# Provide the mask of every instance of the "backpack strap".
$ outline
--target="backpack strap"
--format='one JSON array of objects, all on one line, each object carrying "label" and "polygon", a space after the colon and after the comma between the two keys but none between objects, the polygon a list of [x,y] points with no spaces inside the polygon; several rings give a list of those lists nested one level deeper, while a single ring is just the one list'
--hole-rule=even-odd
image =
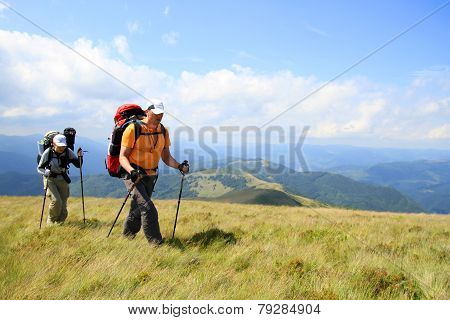
[{"label": "backpack strap", "polygon": [[[166,129],[162,123],[160,123],[161,127],[161,131],[151,132],[143,132],[145,133],[140,132],[140,135],[151,136],[156,136],[160,134],[163,134],[164,140],[166,137]],[[154,144],[154,146],[155,148],[158,142],[158,136]],[[136,138],[135,142],[137,140]]]},{"label": "backpack strap", "polygon": [[137,121],[133,121],[135,128],[135,138],[133,146],[133,149],[136,144],[137,140],[142,133],[142,128],[141,124],[139,120],[135,120]]},{"label": "backpack strap", "polygon": [[[164,139],[165,142],[166,139],[166,129],[162,123],[161,124],[161,131],[163,135]],[[155,183],[156,185],[156,180]]]},{"label": "backpack strap", "polygon": [[49,164],[52,158],[52,151],[53,151],[50,146],[48,156],[46,161],[39,167],[42,168],[47,169],[49,168]]},{"label": "backpack strap", "polygon": [[58,156],[58,158],[61,164],[61,167],[67,169],[69,168],[69,156],[68,151],[69,147],[67,146],[62,154]]},{"label": "backpack strap", "polygon": [[[69,160],[68,162],[69,157],[68,152],[68,148],[66,147],[65,151],[60,156],[56,155],[60,163],[60,167],[63,168],[68,169],[69,167]],[[47,160],[45,161],[41,167],[44,168],[48,169],[50,168],[49,165],[51,161],[51,159],[55,157],[55,153],[52,148],[49,148],[49,152]]]},{"label": "backpack strap", "polygon": [[164,138],[165,138],[166,133],[166,129],[162,123],[160,124],[161,126],[161,130],[159,133],[158,131],[154,132],[150,132],[140,133],[140,135],[147,135],[147,136],[163,134]]}]

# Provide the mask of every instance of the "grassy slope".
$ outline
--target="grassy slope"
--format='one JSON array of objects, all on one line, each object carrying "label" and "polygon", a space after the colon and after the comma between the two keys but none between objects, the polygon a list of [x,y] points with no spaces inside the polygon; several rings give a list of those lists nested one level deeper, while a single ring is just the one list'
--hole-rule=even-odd
[{"label": "grassy slope", "polygon": [[[256,194],[260,189],[261,193],[266,192],[276,196],[266,200],[273,200],[280,199],[279,204],[283,204],[295,206],[299,203],[306,206],[317,207],[323,207],[324,205],[317,201],[304,197],[286,192],[281,184],[262,180],[246,172],[240,170],[236,170],[227,171],[227,167],[218,171],[214,170],[207,170],[194,173],[188,177],[198,177],[200,181],[190,188],[198,193],[199,197],[209,198],[213,201],[224,201],[232,203],[245,203],[266,204],[266,201],[254,196],[248,195],[248,193]],[[226,186],[219,181],[210,179],[215,177],[217,173],[226,175],[237,178],[241,177],[245,179],[246,183],[246,188],[254,188],[258,190],[240,189],[236,190]],[[241,193],[247,194],[244,197],[240,196]]]},{"label": "grassy slope", "polygon": [[278,190],[268,189],[248,189],[244,190],[240,190],[232,191],[214,199],[213,201],[222,202],[232,203],[269,205],[300,206],[301,204],[300,202],[283,192]]},{"label": "grassy slope", "polygon": [[[366,299],[377,298],[396,299],[427,298],[448,299],[450,290],[449,216],[377,213],[326,208],[280,207],[230,204],[194,201],[182,201],[178,223],[176,243],[158,248],[148,246],[141,232],[135,240],[127,240],[119,236],[124,213],[111,237],[105,238],[110,225],[122,200],[88,198],[86,204],[89,221],[85,228],[81,219],[81,202],[79,198],[70,199],[69,218],[64,226],[48,227],[38,230],[41,197],[0,197],[0,299],[257,299]],[[176,206],[176,200],[157,201],[163,235],[167,237],[171,234]],[[362,239],[365,244],[354,238]]]}]

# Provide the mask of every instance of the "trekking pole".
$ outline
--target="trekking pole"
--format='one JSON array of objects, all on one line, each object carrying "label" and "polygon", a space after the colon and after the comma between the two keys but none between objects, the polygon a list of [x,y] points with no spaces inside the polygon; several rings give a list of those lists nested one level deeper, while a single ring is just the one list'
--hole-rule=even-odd
[{"label": "trekking pole", "polygon": [[78,156],[80,164],[80,177],[81,187],[82,201],[83,217],[83,221],[84,225],[86,223],[85,212],[84,194],[83,181],[82,169],[83,155],[83,151],[80,147],[78,150],[78,152],[80,152],[79,156]]},{"label": "trekking pole", "polygon": [[174,238],[176,227],[178,215],[179,212],[180,202],[182,192],[183,184],[185,176],[184,172],[183,174],[182,172],[182,177],[181,182],[179,195],[178,200],[176,215],[175,219],[173,232],[172,239],[173,240]]},{"label": "trekking pole", "polygon": [[107,238],[109,237],[118,219],[120,214],[128,199],[136,185],[138,184],[141,178],[140,176],[136,181],[131,187],[123,203],[113,223],[107,236]]},{"label": "trekking pole", "polygon": [[46,184],[44,191],[44,196],[42,208],[41,213],[40,222],[40,226],[39,228],[41,229],[43,217],[44,212],[45,208],[46,196],[47,196],[48,184],[48,179],[47,177]]}]

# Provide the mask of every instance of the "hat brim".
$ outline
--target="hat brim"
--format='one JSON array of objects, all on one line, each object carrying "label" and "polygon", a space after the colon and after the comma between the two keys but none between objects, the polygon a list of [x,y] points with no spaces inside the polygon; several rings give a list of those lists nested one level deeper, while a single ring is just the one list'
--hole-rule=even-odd
[{"label": "hat brim", "polygon": [[59,147],[64,147],[62,146],[67,147],[67,144],[65,143],[54,143],[55,145]]},{"label": "hat brim", "polygon": [[155,108],[153,109],[149,109],[151,112],[158,115],[159,114],[163,114],[164,112],[164,110],[163,109]]}]

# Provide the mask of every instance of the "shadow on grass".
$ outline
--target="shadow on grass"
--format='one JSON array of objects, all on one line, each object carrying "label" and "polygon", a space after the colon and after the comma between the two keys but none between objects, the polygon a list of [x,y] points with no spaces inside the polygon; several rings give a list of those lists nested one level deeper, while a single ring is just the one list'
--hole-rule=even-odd
[{"label": "shadow on grass", "polygon": [[99,220],[94,218],[95,219],[86,219],[86,223],[85,224],[83,220],[69,221],[65,222],[64,225],[72,227],[76,227],[80,229],[97,229],[102,228],[108,225],[108,223]]},{"label": "shadow on grass", "polygon": [[227,245],[231,245],[236,244],[237,240],[234,234],[230,232],[226,232],[217,228],[213,228],[206,231],[194,234],[188,241],[189,244],[197,245],[204,248],[216,243],[221,243]]},{"label": "shadow on grass", "polygon": [[178,238],[174,238],[173,240],[172,238],[168,240],[167,239],[166,244],[169,246],[180,250],[183,251],[186,249],[186,246],[184,242]]},{"label": "shadow on grass", "polygon": [[202,248],[206,248],[214,244],[231,245],[235,244],[237,241],[235,234],[231,232],[226,232],[217,228],[214,228],[195,234],[190,238],[181,239],[176,237],[173,239],[169,239],[165,242],[168,246],[184,251],[189,246],[198,246]]}]

